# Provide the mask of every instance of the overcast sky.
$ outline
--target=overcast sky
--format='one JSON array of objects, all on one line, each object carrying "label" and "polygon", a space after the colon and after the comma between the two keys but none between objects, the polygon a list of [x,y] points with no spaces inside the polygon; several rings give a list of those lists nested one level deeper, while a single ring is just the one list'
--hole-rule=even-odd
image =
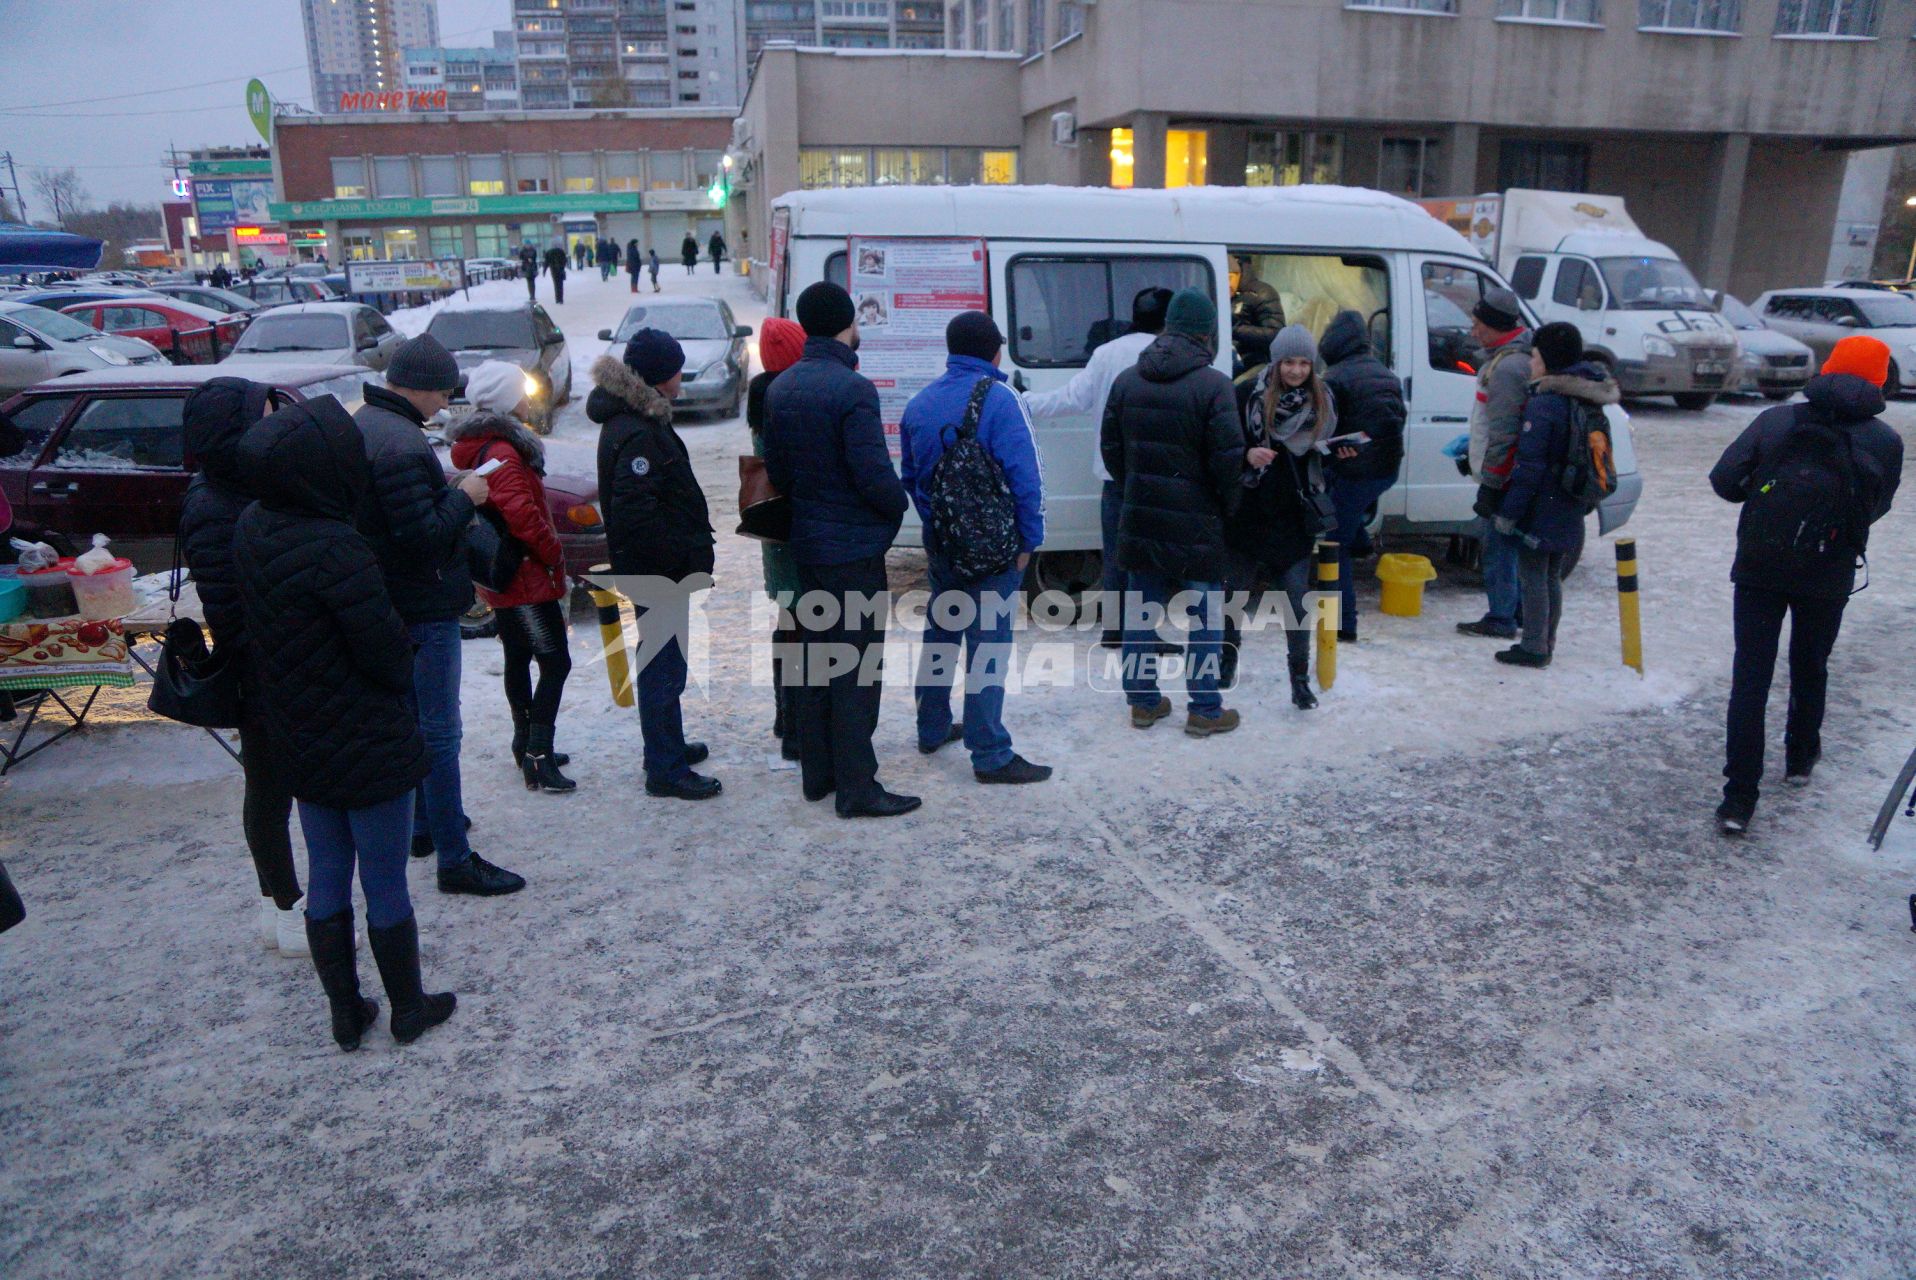
[{"label": "overcast sky", "polygon": [[[277,99],[313,105],[298,0],[0,0],[0,152],[12,152],[30,215],[42,220],[51,214],[33,191],[30,174],[41,167],[76,167],[95,205],[116,199],[155,204],[164,198],[171,173],[160,164],[169,146],[245,145],[259,140],[244,108],[244,85],[258,75]],[[449,43],[490,44],[490,31],[509,26],[510,0],[439,0],[441,35]]]}]

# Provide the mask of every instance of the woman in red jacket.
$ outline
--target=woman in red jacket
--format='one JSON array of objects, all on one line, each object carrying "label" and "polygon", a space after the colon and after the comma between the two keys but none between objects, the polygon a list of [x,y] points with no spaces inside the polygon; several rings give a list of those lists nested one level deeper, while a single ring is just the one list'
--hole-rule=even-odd
[{"label": "woman in red jacket", "polygon": [[[476,410],[448,431],[454,464],[465,471],[497,459],[505,464],[487,476],[490,494],[486,507],[498,514],[508,534],[525,548],[525,557],[507,590],[496,592],[479,587],[478,594],[494,611],[505,657],[504,684],[514,723],[513,752],[528,789],[568,793],[577,785],[558,771],[569,757],[553,752],[555,718],[571,666],[563,603],[568,591],[562,547],[550,514],[543,480],[543,450],[537,438],[523,423],[525,375],[517,366],[490,360],[468,374],[467,397]],[[535,688],[530,673],[535,661],[539,672]]]}]

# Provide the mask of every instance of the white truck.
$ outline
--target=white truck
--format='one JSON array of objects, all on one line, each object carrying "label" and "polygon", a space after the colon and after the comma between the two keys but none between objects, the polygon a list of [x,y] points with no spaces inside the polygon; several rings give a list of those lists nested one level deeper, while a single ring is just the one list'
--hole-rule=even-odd
[{"label": "white truck", "polygon": [[1498,194],[1421,201],[1428,211],[1457,230],[1510,281],[1511,287],[1545,322],[1566,321],[1578,327],[1591,354],[1611,367],[1625,397],[1668,395],[1683,409],[1706,408],[1733,380],[1742,357],[1736,335],[1687,266],[1670,247],[1646,237],[1630,217],[1622,197],[1519,189]]}]

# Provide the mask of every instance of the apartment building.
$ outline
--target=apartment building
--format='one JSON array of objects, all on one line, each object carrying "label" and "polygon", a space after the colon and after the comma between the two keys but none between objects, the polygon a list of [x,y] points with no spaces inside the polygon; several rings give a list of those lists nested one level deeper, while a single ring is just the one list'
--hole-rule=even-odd
[{"label": "apartment building", "polygon": [[492,47],[429,47],[404,49],[402,67],[403,87],[410,91],[430,92],[445,91],[447,111],[512,111],[520,109],[515,32],[508,30],[495,33]]},{"label": "apartment building", "polygon": [[743,7],[739,0],[513,0],[514,29],[517,36],[521,103],[526,110],[564,110],[615,107],[657,108],[678,107],[735,109],[743,98],[745,82]]},{"label": "apartment building", "polygon": [[437,0],[300,0],[315,110],[339,110],[342,94],[397,92],[403,88],[403,50],[439,45]]}]

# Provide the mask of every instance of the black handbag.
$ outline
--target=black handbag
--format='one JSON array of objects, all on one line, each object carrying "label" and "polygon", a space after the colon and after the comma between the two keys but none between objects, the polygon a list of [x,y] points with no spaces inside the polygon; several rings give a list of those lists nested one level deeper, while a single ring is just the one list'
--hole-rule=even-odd
[{"label": "black handbag", "polygon": [[490,506],[483,506],[478,509],[478,517],[467,526],[464,545],[470,577],[480,586],[495,592],[508,591],[526,557],[526,548],[509,532],[503,516]]},{"label": "black handbag", "polygon": [[202,728],[239,728],[241,715],[240,665],[231,653],[210,650],[198,621],[177,617],[177,605],[182,582],[182,548],[177,532],[168,593],[173,606],[161,646],[161,652],[148,702],[148,709],[169,719]]},{"label": "black handbag", "polygon": [[6,872],[4,864],[0,864],[0,934],[23,922],[26,914],[23,901]]}]

